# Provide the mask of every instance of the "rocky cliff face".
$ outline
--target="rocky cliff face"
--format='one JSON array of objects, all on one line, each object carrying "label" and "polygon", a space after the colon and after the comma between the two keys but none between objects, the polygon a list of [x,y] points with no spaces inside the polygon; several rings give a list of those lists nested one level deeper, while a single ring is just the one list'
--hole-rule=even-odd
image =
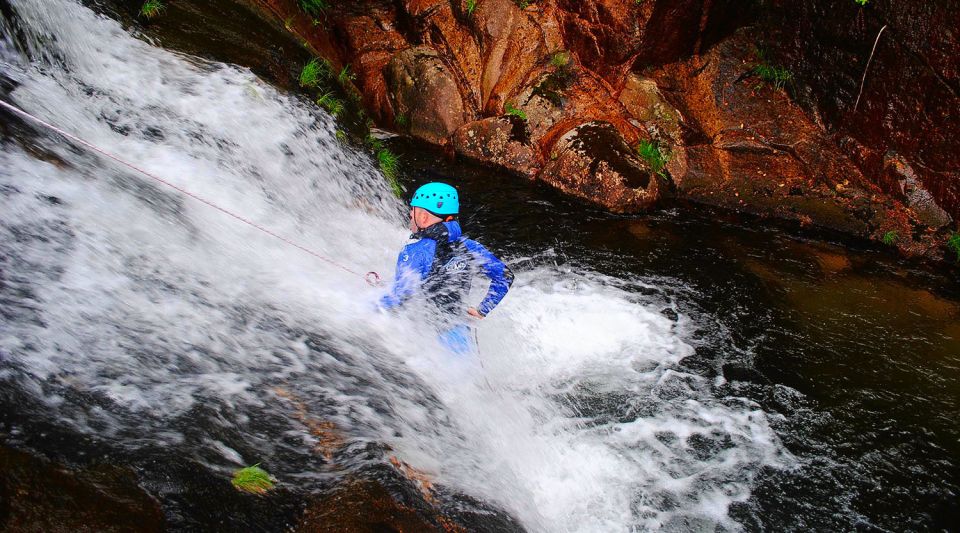
[{"label": "rocky cliff face", "polygon": [[[881,0],[860,6],[852,0],[747,3],[733,0],[544,0],[518,3],[513,0],[372,0],[336,3],[314,17],[303,12],[295,0],[253,0],[339,68],[350,64],[364,105],[377,124],[445,148],[459,155],[551,184],[561,190],[619,212],[638,212],[669,196],[802,222],[895,243],[906,253],[938,255],[954,217],[960,215],[959,143],[960,113],[957,29],[960,7],[944,0],[906,8]],[[877,32],[884,29],[858,102],[860,82]]]}]

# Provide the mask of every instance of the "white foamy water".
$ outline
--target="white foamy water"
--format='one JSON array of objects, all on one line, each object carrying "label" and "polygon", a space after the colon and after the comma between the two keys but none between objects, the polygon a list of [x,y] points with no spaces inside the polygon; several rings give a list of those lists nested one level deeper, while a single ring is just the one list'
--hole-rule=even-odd
[{"label": "white foamy water", "polygon": [[[581,269],[544,268],[522,271],[505,302],[478,329],[482,366],[444,356],[424,324],[372,311],[378,288],[109,161],[71,146],[58,136],[38,130],[36,137],[5,143],[0,156],[0,248],[4,312],[0,326],[3,376],[46,403],[68,427],[121,441],[132,429],[146,441],[182,445],[185,437],[173,421],[200,405],[215,404],[242,421],[251,407],[287,413],[290,407],[270,392],[280,386],[307,400],[313,415],[337,423],[349,442],[388,442],[403,459],[449,486],[507,510],[532,531],[594,531],[739,529],[727,514],[730,503],[748,498],[753,478],[763,466],[786,466],[791,462],[757,406],[713,398],[706,379],[676,371],[675,362],[692,354],[694,317],[666,318],[658,311],[663,303],[639,296],[637,280],[616,280]],[[365,157],[335,142],[331,117],[234,66],[212,63],[158,49],[126,33],[119,25],[67,0],[16,0],[11,3],[28,38],[13,42],[7,20],[0,50],[2,76],[17,83],[8,99],[22,108],[183,187],[359,271],[377,270],[388,278],[405,237],[403,208]],[[221,459],[215,469],[256,461],[210,435],[199,444]],[[81,391],[114,404],[66,409],[65,389]],[[266,456],[278,445],[260,435],[252,446]],[[279,472],[282,482],[310,478],[307,472]],[[312,454],[310,433],[303,428],[301,454]]]}]

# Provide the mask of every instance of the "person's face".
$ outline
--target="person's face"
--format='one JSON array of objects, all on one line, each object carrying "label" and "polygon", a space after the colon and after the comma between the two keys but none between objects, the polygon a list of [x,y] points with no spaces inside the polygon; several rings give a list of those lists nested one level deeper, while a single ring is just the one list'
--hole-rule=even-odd
[{"label": "person's face", "polygon": [[410,217],[409,228],[411,232],[417,232],[420,228],[424,227],[423,213],[422,209],[415,207],[411,207],[410,213]]}]

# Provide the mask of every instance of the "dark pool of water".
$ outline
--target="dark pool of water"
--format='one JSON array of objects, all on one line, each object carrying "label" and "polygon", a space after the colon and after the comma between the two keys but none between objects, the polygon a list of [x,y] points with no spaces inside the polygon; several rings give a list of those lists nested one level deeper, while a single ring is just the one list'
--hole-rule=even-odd
[{"label": "dark pool of water", "polygon": [[445,178],[462,188],[464,229],[508,257],[526,257],[551,249],[550,260],[621,277],[653,276],[678,280],[693,290],[697,312],[714,317],[723,331],[680,365],[705,375],[722,374],[727,382],[716,387],[717,395],[751,398],[771,414],[778,436],[800,462],[796,470],[764,472],[749,501],[736,505],[731,513],[749,529],[886,530],[952,530],[960,528],[960,291],[956,269],[923,266],[895,257],[891,252],[829,234],[804,232],[784,226],[690,206],[678,206],[635,217],[604,214],[539,184],[458,163],[398,141],[413,188],[421,181]]}]

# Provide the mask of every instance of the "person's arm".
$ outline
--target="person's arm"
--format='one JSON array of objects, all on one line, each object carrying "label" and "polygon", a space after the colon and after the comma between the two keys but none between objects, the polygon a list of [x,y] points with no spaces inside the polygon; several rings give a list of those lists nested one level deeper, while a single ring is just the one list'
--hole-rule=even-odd
[{"label": "person's arm", "polygon": [[507,293],[514,280],[514,276],[511,270],[501,261],[483,246],[475,241],[468,239],[463,242],[472,255],[478,262],[484,275],[490,279],[490,285],[484,298],[476,308],[477,312],[481,317],[485,316],[497,306]]},{"label": "person's arm", "polygon": [[422,281],[429,272],[436,246],[436,242],[431,239],[422,239],[403,248],[398,257],[394,281],[390,291],[380,299],[379,306],[383,309],[392,309],[399,306],[416,293]]}]

